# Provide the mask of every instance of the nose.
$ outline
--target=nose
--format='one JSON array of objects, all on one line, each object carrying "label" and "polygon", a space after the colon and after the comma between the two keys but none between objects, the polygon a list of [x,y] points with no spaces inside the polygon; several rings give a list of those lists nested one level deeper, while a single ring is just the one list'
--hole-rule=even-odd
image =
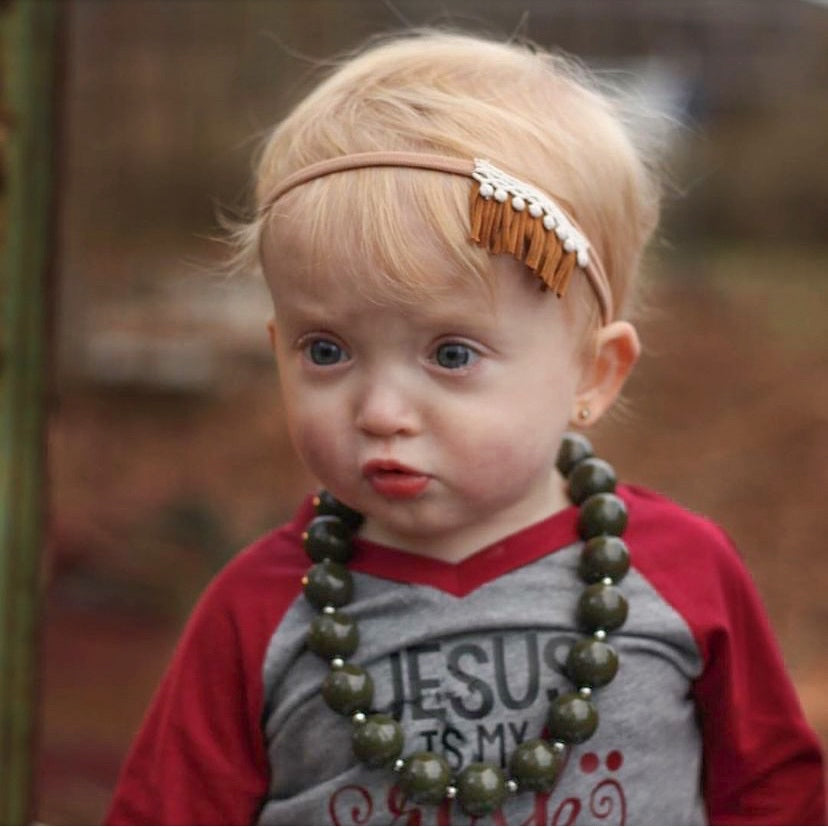
[{"label": "nose", "polygon": [[366,383],[359,396],[355,418],[356,427],[362,432],[372,436],[385,437],[400,435],[411,435],[417,432],[420,426],[420,416],[413,396],[397,383],[386,381],[373,381]]}]

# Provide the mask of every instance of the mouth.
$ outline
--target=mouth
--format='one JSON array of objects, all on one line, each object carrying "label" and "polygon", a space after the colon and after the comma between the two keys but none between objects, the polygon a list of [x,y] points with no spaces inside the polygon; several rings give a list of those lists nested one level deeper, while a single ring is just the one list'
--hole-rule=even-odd
[{"label": "mouth", "polygon": [[377,493],[388,499],[399,500],[413,499],[420,495],[428,485],[430,477],[422,472],[391,460],[373,460],[363,464],[362,471],[364,476]]}]

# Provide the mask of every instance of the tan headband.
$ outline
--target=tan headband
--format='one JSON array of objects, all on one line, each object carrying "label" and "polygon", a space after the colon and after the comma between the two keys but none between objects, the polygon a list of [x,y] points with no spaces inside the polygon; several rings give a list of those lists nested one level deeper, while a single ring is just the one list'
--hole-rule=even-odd
[{"label": "tan headband", "polygon": [[363,168],[400,167],[430,170],[466,177],[475,181],[470,196],[471,240],[494,254],[507,252],[528,266],[543,283],[560,297],[564,295],[573,269],[577,266],[583,271],[599,303],[603,324],[609,323],[613,317],[613,302],[608,280],[602,263],[582,230],[556,199],[506,173],[486,161],[414,152],[385,151],[359,153],[335,157],[304,167],[281,181],[262,203],[260,215],[264,216],[280,198],[295,188],[315,179],[335,173]]}]

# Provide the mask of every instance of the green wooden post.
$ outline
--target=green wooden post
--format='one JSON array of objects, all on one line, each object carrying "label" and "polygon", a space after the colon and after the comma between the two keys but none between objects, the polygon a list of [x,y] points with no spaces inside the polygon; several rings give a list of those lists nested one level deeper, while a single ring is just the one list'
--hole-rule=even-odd
[{"label": "green wooden post", "polygon": [[4,151],[0,173],[0,369],[0,824],[31,824],[33,817],[34,740],[36,707],[37,623],[40,587],[40,553],[43,515],[45,366],[47,351],[47,280],[52,242],[52,177],[54,95],[58,8],[52,0],[8,0],[0,4],[0,51],[2,86],[0,97],[0,150]]}]

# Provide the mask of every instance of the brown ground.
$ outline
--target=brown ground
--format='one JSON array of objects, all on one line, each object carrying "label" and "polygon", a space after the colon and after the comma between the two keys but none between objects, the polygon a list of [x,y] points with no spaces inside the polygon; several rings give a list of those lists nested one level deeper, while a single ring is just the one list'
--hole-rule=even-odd
[{"label": "brown ground", "polygon": [[[195,597],[212,572],[233,550],[288,513],[309,484],[286,445],[271,368],[252,361],[236,365],[233,391],[199,398],[77,390],[60,398],[51,433],[52,513],[50,589],[44,619],[40,780],[37,818],[47,824],[99,822],[121,759]],[[792,269],[790,259],[754,255],[753,261],[717,259],[704,263],[705,281],[698,264],[677,266],[675,276],[653,296],[655,311],[643,326],[648,353],[628,391],[628,410],[594,436],[598,448],[627,478],[653,486],[724,524],[742,549],[763,595],[808,716],[823,738],[828,739],[824,646],[828,573],[821,544],[827,528],[823,500],[828,480],[828,361],[823,341],[828,314],[823,290],[814,288],[826,261],[812,256]]]}]

